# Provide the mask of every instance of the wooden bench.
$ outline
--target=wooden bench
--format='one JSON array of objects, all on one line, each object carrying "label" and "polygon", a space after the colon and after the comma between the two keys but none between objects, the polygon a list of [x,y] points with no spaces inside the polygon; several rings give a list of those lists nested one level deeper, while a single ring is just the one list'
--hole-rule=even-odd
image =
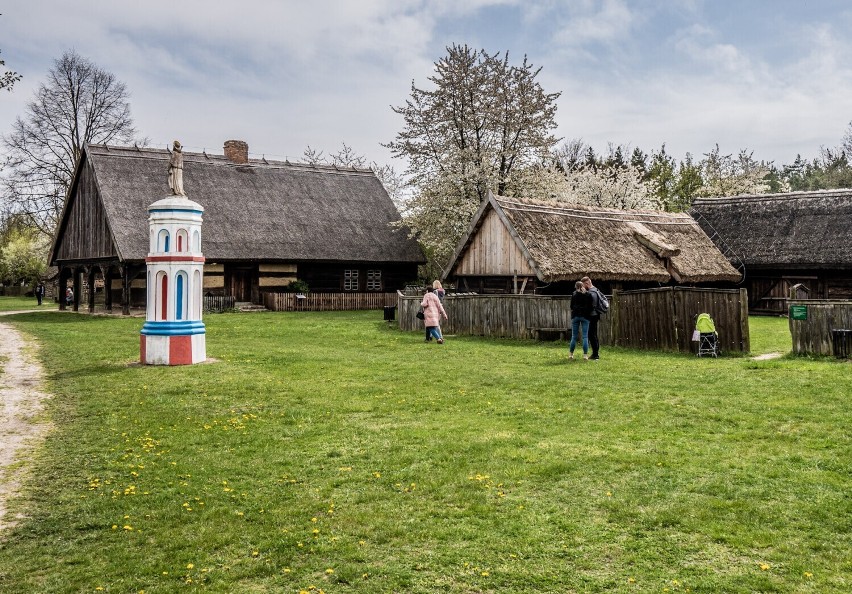
[{"label": "wooden bench", "polygon": [[528,328],[533,334],[536,340],[539,341],[570,340],[572,332],[570,328],[556,328],[534,327],[532,328]]}]

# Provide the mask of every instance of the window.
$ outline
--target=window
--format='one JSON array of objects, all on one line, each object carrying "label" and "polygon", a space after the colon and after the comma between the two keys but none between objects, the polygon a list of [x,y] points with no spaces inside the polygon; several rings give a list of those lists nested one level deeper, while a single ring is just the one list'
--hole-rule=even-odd
[{"label": "window", "polygon": [[359,270],[346,269],[344,270],[343,289],[345,291],[358,291],[359,287]]},{"label": "window", "polygon": [[381,291],[382,289],[381,270],[367,270],[366,289],[368,291]]}]

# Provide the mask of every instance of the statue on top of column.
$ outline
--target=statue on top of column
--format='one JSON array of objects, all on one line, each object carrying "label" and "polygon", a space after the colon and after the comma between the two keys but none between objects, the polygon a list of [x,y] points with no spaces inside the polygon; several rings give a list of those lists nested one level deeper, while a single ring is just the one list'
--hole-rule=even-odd
[{"label": "statue on top of column", "polygon": [[168,169],[168,182],[172,195],[181,196],[186,196],[183,186],[183,163],[182,146],[180,142],[176,140],[173,143],[173,148],[171,152]]}]

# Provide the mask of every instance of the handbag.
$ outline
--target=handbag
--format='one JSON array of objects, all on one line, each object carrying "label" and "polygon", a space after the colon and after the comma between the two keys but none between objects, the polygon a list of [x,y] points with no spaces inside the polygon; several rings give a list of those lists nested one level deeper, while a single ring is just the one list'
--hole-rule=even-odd
[{"label": "handbag", "polygon": [[415,315],[417,316],[415,317],[421,320],[425,319],[424,309],[421,307]]}]

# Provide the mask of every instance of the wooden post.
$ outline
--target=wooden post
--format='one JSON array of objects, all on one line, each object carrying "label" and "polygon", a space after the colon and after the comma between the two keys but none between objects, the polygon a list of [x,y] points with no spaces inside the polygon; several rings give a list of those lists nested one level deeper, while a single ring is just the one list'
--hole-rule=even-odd
[{"label": "wooden post", "polygon": [[95,292],[96,266],[90,266],[86,273],[86,279],[88,287],[87,299],[88,311],[90,314],[94,313],[95,305]]},{"label": "wooden post", "polygon": [[610,307],[608,314],[610,317],[610,343],[614,346],[620,346],[620,316],[619,297],[617,289],[612,289],[612,293]]},{"label": "wooden post", "polygon": [[122,315],[130,315],[130,297],[131,293],[130,288],[131,281],[130,272],[130,264],[125,264],[121,266],[122,286]]},{"label": "wooden post", "polygon": [[111,265],[106,267],[101,269],[104,282],[104,289],[105,293],[104,298],[104,305],[107,312],[112,312],[112,289],[113,269]]},{"label": "wooden post", "polygon": [[742,342],[741,346],[742,352],[746,353],[750,352],[750,338],[748,312],[748,300],[747,289],[743,287],[744,288],[740,288],[740,325],[742,338]]},{"label": "wooden post", "polygon": [[58,295],[57,296],[59,303],[59,310],[66,310],[65,295],[68,277],[68,270],[65,266],[60,266],[57,290]]},{"label": "wooden post", "polygon": [[73,270],[73,281],[72,279],[74,296],[73,301],[72,310],[76,312],[79,311],[79,307],[82,284],[81,281],[81,273],[79,268],[75,267]]}]

